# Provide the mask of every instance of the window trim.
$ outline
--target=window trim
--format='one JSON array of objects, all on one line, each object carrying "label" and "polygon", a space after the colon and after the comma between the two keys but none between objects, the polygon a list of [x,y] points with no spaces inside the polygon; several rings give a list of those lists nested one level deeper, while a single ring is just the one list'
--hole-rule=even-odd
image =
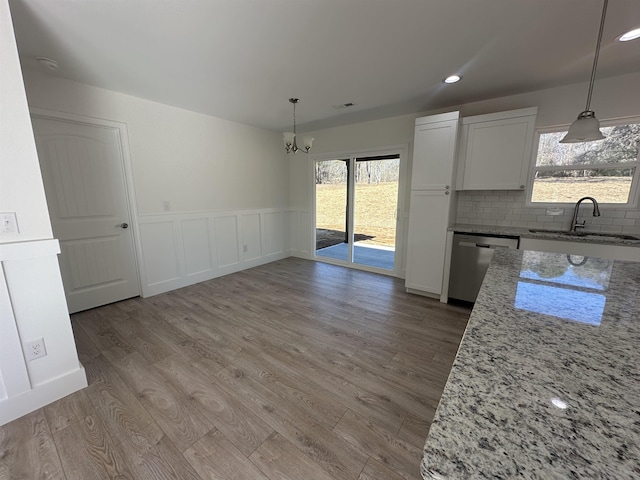
[{"label": "window trim", "polygon": [[[528,181],[526,188],[525,206],[528,208],[571,208],[576,204],[571,202],[532,202],[532,196],[537,156],[541,134],[562,132],[566,132],[569,128],[569,124],[551,126],[536,128],[532,153],[530,160]],[[606,210],[628,210],[638,206],[640,198],[640,151],[632,180],[628,203],[623,204],[599,202]],[[627,124],[640,123],[640,116],[632,116],[609,119],[601,121],[601,127],[608,127]],[[607,164],[605,168],[623,168],[629,166],[629,161],[625,163]],[[545,167],[546,170],[567,170],[566,166],[559,166],[557,167]]]}]

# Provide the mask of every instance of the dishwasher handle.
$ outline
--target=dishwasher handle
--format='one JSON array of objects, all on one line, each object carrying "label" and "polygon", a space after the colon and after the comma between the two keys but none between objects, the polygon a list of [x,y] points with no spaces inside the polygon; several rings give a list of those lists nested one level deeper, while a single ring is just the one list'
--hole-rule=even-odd
[{"label": "dishwasher handle", "polygon": [[457,243],[459,244],[457,245],[465,247],[482,248],[496,249],[498,248],[509,249],[509,247],[504,245],[499,245],[484,243],[480,243],[461,241]]}]

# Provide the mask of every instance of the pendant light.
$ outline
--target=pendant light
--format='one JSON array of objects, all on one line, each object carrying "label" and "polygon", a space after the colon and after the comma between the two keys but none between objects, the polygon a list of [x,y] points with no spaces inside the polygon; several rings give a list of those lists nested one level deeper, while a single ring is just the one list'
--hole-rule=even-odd
[{"label": "pendant light", "polygon": [[596,117],[594,112],[590,110],[590,106],[600,48],[602,37],[608,0],[604,0],[600,28],[595,53],[590,82],[585,110],[579,114],[577,118],[570,127],[568,132],[564,138],[559,143],[574,143],[589,142],[604,139],[605,137],[600,130],[600,123]]},{"label": "pendant light", "polygon": [[287,154],[292,152],[295,154],[300,150],[304,150],[307,154],[311,148],[314,138],[306,136],[302,138],[303,144],[303,148],[301,149],[298,147],[296,139],[296,122],[295,113],[296,105],[300,100],[297,98],[290,98],[289,102],[293,104],[293,132],[283,132],[283,140],[285,148]]}]

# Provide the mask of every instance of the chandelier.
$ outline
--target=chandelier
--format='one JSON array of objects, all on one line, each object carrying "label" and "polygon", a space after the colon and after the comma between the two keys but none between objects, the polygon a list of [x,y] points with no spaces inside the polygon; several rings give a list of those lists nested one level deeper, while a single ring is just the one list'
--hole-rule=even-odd
[{"label": "chandelier", "polygon": [[302,150],[307,154],[311,148],[314,138],[305,136],[302,139],[303,147],[301,148],[298,147],[296,139],[296,122],[295,113],[296,105],[300,100],[297,98],[290,98],[289,102],[293,104],[293,132],[283,132],[283,140],[285,148],[287,154],[293,152],[294,154],[298,152],[296,151]]},{"label": "chandelier", "polygon": [[596,47],[590,82],[585,110],[579,114],[577,118],[570,127],[568,132],[564,138],[559,143],[575,143],[588,142],[600,140],[605,138],[600,129],[600,123],[595,114],[590,108],[592,94],[596,73],[597,64],[599,55],[608,1],[604,0],[599,32]]}]

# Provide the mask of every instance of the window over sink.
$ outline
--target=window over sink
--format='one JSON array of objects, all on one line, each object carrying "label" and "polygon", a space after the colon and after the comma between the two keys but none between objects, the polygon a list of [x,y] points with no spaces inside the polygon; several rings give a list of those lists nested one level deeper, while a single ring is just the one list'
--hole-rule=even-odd
[{"label": "window over sink", "polygon": [[533,205],[539,204],[543,205],[572,204],[584,196],[594,196],[599,203],[622,207],[636,205],[640,172],[640,118],[636,118],[631,121],[627,119],[623,122],[603,124],[602,131],[606,138],[600,141],[584,143],[563,144],[559,143],[567,131],[549,130],[538,131],[537,151],[533,162],[528,197],[528,202]]}]

